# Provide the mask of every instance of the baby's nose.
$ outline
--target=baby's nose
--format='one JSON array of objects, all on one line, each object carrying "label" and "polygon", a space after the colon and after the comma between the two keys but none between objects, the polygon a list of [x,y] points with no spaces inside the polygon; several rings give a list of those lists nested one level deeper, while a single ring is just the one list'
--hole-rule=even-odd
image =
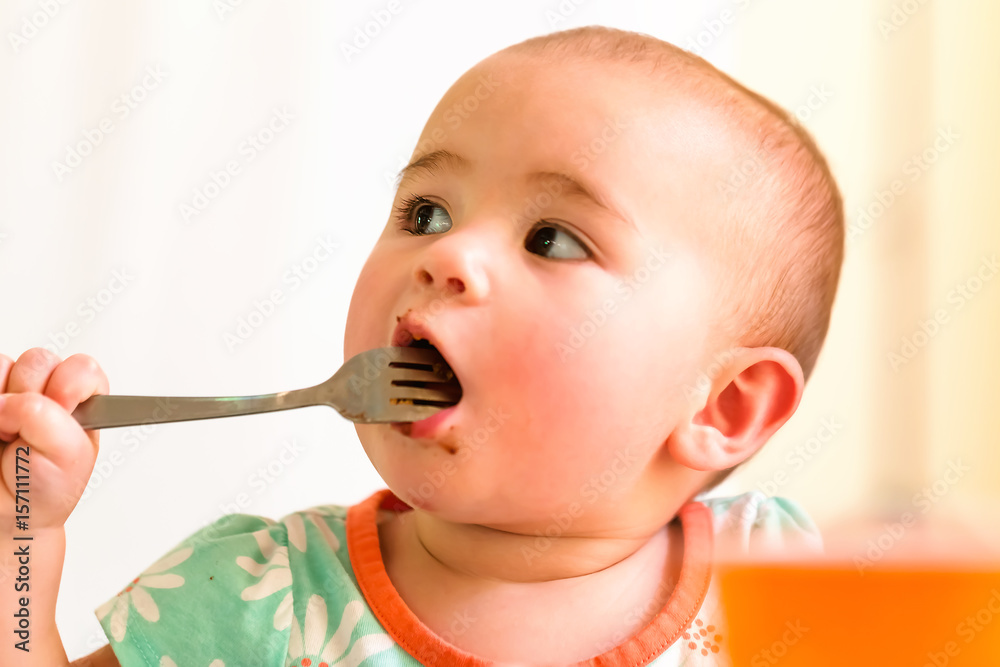
[{"label": "baby's nose", "polygon": [[[454,294],[462,294],[466,289],[464,281],[460,278],[454,277],[448,277],[445,281],[445,290]],[[418,269],[418,281],[426,285],[430,286],[434,284],[435,280],[434,276],[425,269]]]},{"label": "baby's nose", "polygon": [[414,278],[418,284],[430,289],[436,289],[449,298],[460,298],[469,302],[479,302],[488,297],[490,286],[488,275],[489,252],[479,240],[457,234],[451,237],[442,238],[430,245],[415,268]]}]

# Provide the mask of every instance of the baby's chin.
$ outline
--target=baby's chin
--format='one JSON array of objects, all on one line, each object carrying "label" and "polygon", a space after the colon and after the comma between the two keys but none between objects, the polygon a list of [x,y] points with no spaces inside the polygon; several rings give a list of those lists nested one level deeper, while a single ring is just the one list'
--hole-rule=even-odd
[{"label": "baby's chin", "polygon": [[432,474],[419,484],[403,482],[399,484],[389,484],[390,488],[397,497],[411,507],[430,513],[443,520],[460,523],[479,523],[483,518],[478,510],[482,504],[482,499],[474,497],[470,489],[460,488],[460,484],[443,482],[440,487],[433,487],[433,481],[441,481]]},{"label": "baby's chin", "polygon": [[412,507],[432,511],[437,511],[458,505],[461,498],[470,498],[463,475],[467,470],[463,463],[470,458],[468,453],[461,454],[460,444],[449,433],[434,439],[412,439],[388,424],[356,424],[357,433],[368,458],[387,487],[401,500]]},{"label": "baby's chin", "polygon": [[402,469],[379,471],[383,480],[396,497],[411,507],[434,515],[437,519],[454,523],[487,525],[507,522],[517,510],[504,490],[493,484],[493,480],[464,475],[455,466],[426,466],[422,470],[412,466]]},{"label": "baby's chin", "polygon": [[470,482],[466,485],[460,482],[441,487],[432,494],[423,493],[412,485],[389,485],[394,494],[409,506],[432,515],[438,520],[450,523],[488,527],[500,530],[518,532],[525,526],[547,525],[552,523],[551,513],[542,512],[537,508],[522,507],[505,494],[503,489],[491,488]]}]

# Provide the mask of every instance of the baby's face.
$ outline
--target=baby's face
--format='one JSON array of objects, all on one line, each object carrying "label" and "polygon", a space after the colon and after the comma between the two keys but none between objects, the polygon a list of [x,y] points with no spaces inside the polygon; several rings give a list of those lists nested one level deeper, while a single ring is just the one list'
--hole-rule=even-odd
[{"label": "baby's face", "polygon": [[406,429],[386,424],[357,425],[358,435],[381,477],[402,500],[452,520],[497,525],[543,527],[575,504],[581,510],[573,529],[594,525],[651,499],[649,467],[665,465],[662,445],[679,423],[694,413],[684,389],[696,385],[708,353],[712,274],[696,241],[699,225],[709,225],[716,180],[715,164],[703,147],[717,142],[698,119],[698,110],[684,101],[654,103],[640,77],[618,67],[576,63],[546,68],[521,56],[501,54],[475,67],[450,89],[430,117],[413,157],[421,165],[405,171],[389,221],[358,278],[347,321],[345,357],[392,343],[399,318],[407,314],[423,323],[464,387],[461,402],[429,428]]}]

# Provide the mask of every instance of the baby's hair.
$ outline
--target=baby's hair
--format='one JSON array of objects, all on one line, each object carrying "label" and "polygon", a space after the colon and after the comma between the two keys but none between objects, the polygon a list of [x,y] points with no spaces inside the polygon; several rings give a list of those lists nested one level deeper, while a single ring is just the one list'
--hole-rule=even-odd
[{"label": "baby's hair", "polygon": [[743,86],[700,57],[651,36],[599,26],[589,26],[532,38],[504,50],[509,53],[526,52],[558,61],[569,56],[648,67],[650,75],[670,80],[672,91],[679,86],[693,93],[734,130],[732,134],[745,157],[718,183],[718,203],[725,209],[724,222],[710,240],[721,281],[716,321],[712,325],[719,340],[742,347],[779,347],[795,355],[806,379],[810,376],[827,332],[844,252],[844,219],[842,198],[828,165],[810,135],[794,117],[769,100]]}]

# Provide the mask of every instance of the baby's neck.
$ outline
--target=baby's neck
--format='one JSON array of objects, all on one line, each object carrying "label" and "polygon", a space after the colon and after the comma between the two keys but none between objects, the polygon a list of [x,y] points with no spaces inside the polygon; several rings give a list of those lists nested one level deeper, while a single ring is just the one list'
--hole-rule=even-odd
[{"label": "baby's neck", "polygon": [[531,534],[521,534],[478,525],[459,524],[441,520],[423,511],[414,510],[397,515],[403,534],[409,538],[411,548],[422,551],[440,566],[441,571],[455,577],[498,583],[535,583],[565,580],[594,574],[629,560],[642,560],[652,551],[660,552],[665,545],[665,533],[658,529],[614,537],[582,536],[566,536],[548,537]]},{"label": "baby's neck", "polygon": [[[619,643],[648,623],[665,603],[679,575],[683,536],[676,522],[645,534],[611,538],[593,536],[553,539],[549,543],[535,542],[537,536],[514,534],[485,527],[446,523],[418,510],[404,512],[380,526],[380,538],[387,574],[408,607],[429,628],[469,653],[492,660],[536,661],[546,657],[563,664],[588,658]],[[457,611],[481,620],[457,637],[448,632]],[[524,655],[511,654],[516,646]]]}]

